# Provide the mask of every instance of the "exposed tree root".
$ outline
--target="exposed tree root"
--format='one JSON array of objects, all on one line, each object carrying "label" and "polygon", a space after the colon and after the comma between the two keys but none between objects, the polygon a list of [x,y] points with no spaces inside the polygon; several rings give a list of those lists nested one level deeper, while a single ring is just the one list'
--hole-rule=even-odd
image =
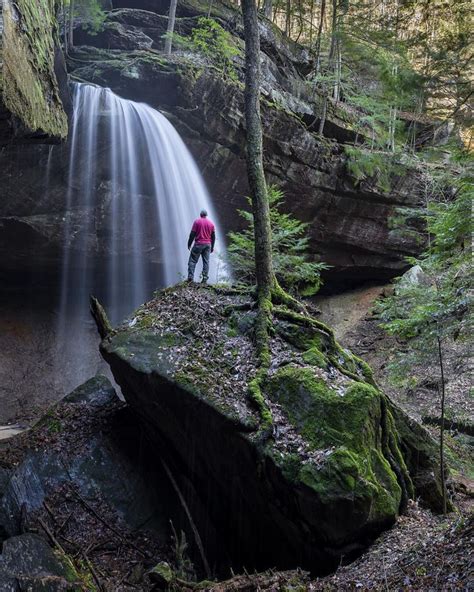
[{"label": "exposed tree root", "polygon": [[414,497],[414,487],[402,458],[395,458],[400,456],[396,443],[394,440],[392,430],[393,426],[390,426],[391,418],[389,418],[386,401],[383,394],[381,396],[381,438],[382,452],[390,465],[397,478],[397,481],[401,489],[401,497],[399,510],[401,514],[406,511],[409,499]]},{"label": "exposed tree root", "polygon": [[282,288],[275,278],[271,290],[271,299],[273,304],[278,304],[283,305],[287,307],[291,310],[306,314],[306,309],[304,305],[291,295]]},{"label": "exposed tree root", "polygon": [[273,434],[273,418],[270,410],[266,404],[262,391],[262,386],[268,374],[268,368],[262,366],[258,371],[254,379],[249,383],[248,390],[248,395],[249,399],[260,415],[260,426],[257,438],[263,446]]},{"label": "exposed tree root", "polygon": [[289,310],[282,306],[277,306],[273,308],[273,312],[276,317],[293,322],[300,325],[317,329],[329,337],[332,345],[336,346],[336,344],[334,333],[328,326],[307,314],[302,314],[293,310]]},{"label": "exposed tree root", "polygon": [[234,312],[243,312],[253,310],[257,307],[255,302],[246,302],[228,306],[224,309],[224,314],[225,316],[229,316]]}]

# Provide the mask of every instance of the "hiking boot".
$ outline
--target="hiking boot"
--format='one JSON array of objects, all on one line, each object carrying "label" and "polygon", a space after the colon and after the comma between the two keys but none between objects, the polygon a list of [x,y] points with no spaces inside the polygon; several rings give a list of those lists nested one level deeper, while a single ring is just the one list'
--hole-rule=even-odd
[{"label": "hiking boot", "polygon": [[201,284],[206,285],[208,281],[208,279],[206,278],[202,278],[201,283]]}]

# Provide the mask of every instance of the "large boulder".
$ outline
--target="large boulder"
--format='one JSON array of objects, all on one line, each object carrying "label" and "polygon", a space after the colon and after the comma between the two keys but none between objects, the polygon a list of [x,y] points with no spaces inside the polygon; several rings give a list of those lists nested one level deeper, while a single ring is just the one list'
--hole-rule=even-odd
[{"label": "large boulder", "polygon": [[3,462],[12,466],[0,495],[0,527],[9,536],[19,535],[25,528],[34,524],[35,517],[57,490],[64,487],[76,491],[87,500],[98,497],[105,502],[128,527],[134,529],[145,523],[159,533],[166,534],[169,509],[163,510],[167,498],[166,485],[160,485],[162,492],[161,502],[156,501],[155,486],[160,477],[144,474],[144,456],[137,457],[140,437],[134,424],[109,381],[104,376],[97,376],[79,387],[50,409],[46,415],[30,430],[3,444],[0,450]]},{"label": "large boulder", "polygon": [[304,567],[320,574],[336,567],[342,555],[352,557],[380,532],[392,524],[411,496],[420,495],[437,510],[441,506],[435,444],[422,428],[413,426],[403,412],[395,407],[375,385],[369,367],[337,344],[331,331],[322,324],[282,309],[276,309],[275,334],[271,340],[272,364],[265,379],[258,381],[252,338],[254,313],[249,298],[181,285],[162,292],[102,342],[101,349],[125,397],[138,414],[155,453],[163,454],[193,517],[207,553],[217,564],[235,568]]}]

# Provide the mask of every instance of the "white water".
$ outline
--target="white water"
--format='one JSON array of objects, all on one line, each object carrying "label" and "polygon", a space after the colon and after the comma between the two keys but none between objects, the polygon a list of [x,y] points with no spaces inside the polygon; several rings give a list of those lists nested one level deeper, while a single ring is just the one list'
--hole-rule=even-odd
[{"label": "white water", "polygon": [[[204,207],[216,227],[216,246],[211,262],[209,282],[224,280],[226,274],[222,256],[225,251],[224,239],[209,195],[201,175],[190,153],[171,123],[160,113],[149,106],[120,98],[109,89],[87,84],[76,84],[74,88],[73,117],[70,135],[70,159],[67,182],[67,213],[64,222],[64,246],[57,340],[64,366],[63,371],[68,372],[81,357],[90,359],[92,325],[88,312],[89,293],[96,294],[104,304],[113,323],[117,323],[152,296],[154,290],[174,283],[186,277],[188,256],[187,241],[193,221]],[[199,262],[195,276],[197,282],[202,268]],[[88,331],[83,330],[88,322]],[[66,348],[74,351],[68,354]]]},{"label": "white water", "polygon": [[[72,213],[65,219],[65,239],[62,280],[60,318],[66,321],[71,304],[87,307],[88,294],[92,291],[102,297],[112,318],[116,321],[150,297],[154,289],[172,284],[186,277],[188,253],[187,240],[192,224],[202,208],[207,210],[210,218],[216,225],[216,248],[211,258],[210,281],[215,282],[224,277],[222,254],[225,249],[223,238],[211,200],[201,175],[190,153],[174,128],[163,115],[149,106],[120,98],[110,90],[87,84],[77,84],[74,88],[74,109],[70,143],[70,160],[66,209]],[[194,279],[199,280],[200,266]]]}]

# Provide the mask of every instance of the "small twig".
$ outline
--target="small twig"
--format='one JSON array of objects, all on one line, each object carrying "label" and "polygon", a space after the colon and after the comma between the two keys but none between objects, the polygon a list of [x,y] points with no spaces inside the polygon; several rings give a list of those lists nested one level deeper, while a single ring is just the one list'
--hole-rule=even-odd
[{"label": "small twig", "polygon": [[71,512],[59,527],[56,534],[59,534],[64,528],[72,516],[73,516],[74,512]]},{"label": "small twig", "polygon": [[54,515],[52,510],[49,506],[45,500],[43,503],[44,508],[47,510],[47,511],[50,516],[55,523],[56,521],[55,515]]},{"label": "small twig", "polygon": [[130,546],[140,553],[144,557],[148,557],[149,555],[143,551],[131,541],[127,541],[119,531],[112,526],[90,506],[87,501],[83,499],[81,495],[74,489],[72,489],[73,492],[84,507],[92,514],[105,526],[110,530],[124,543]]},{"label": "small twig", "polygon": [[50,539],[53,545],[59,549],[64,555],[67,555],[64,549],[60,543],[58,541],[47,525],[42,519],[42,518],[38,516],[37,520],[47,535]]},{"label": "small twig", "polygon": [[[70,545],[72,546],[70,547],[77,547],[77,544],[62,534],[60,533],[59,532],[57,536],[58,536],[61,538]],[[77,551],[76,552],[77,554]]]},{"label": "small twig", "polygon": [[92,575],[100,591],[104,591],[104,587],[93,565],[85,552],[82,552],[83,557],[88,567],[88,568]]}]

